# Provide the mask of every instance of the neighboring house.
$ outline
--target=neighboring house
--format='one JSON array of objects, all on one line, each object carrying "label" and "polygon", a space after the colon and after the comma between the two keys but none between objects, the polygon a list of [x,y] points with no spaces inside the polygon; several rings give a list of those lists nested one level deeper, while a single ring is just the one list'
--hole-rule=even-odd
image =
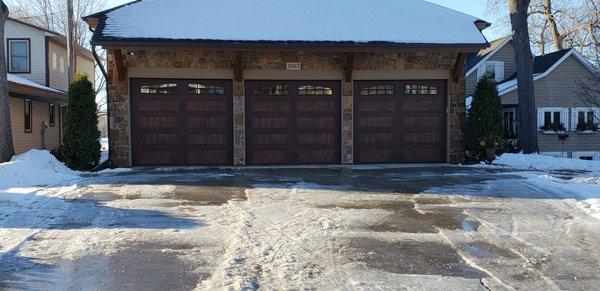
[{"label": "neighboring house", "polygon": [[[536,102],[539,150],[541,154],[586,159],[600,160],[600,133],[592,131],[584,131],[578,130],[578,124],[590,121],[597,124],[600,120],[600,108],[588,108],[578,96],[582,82],[590,82],[599,77],[591,64],[574,49],[567,49],[534,58],[534,86]],[[516,72],[516,66],[513,43],[511,37],[505,37],[491,42],[491,47],[471,56],[467,63],[467,95],[472,95],[479,78],[486,73],[494,74],[498,82],[498,90],[502,100],[505,132],[513,134],[517,133],[518,120],[517,116],[518,98]],[[540,129],[546,124],[563,124],[569,137],[563,145],[558,138],[558,132]]]},{"label": "neighboring house", "polygon": [[105,111],[99,111],[98,114],[98,129],[100,132],[102,137],[104,138],[108,136],[108,123],[107,112]]},{"label": "neighboring house", "polygon": [[[63,133],[62,123],[68,99],[66,38],[60,34],[17,20],[9,18],[6,23],[5,30],[5,38],[8,76],[9,100],[14,148],[18,155],[32,148],[53,150],[60,147]],[[92,83],[94,80],[94,61],[91,52],[83,47],[76,46],[76,71],[88,74]]]},{"label": "neighboring house", "polygon": [[480,31],[490,24],[474,17],[421,0],[386,0],[375,3],[367,0],[287,1],[258,0],[249,2],[213,0],[197,1],[172,1],[142,0],[84,17],[94,32],[91,44],[108,49],[108,92],[110,151],[114,166],[201,165],[343,164],[392,163],[460,163],[464,156],[462,131],[464,116],[465,81],[464,68],[467,55],[490,45]]}]

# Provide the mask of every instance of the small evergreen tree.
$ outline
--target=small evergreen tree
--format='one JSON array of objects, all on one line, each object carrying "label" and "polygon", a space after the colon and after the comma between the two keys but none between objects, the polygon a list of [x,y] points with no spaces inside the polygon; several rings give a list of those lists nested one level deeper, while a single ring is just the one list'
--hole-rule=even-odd
[{"label": "small evergreen tree", "polygon": [[97,124],[97,118],[95,96],[93,85],[85,74],[77,74],[69,88],[69,103],[67,109],[67,115],[65,125],[65,132],[63,150],[64,160],[69,167],[76,170],[90,170],[98,165],[100,157],[100,144],[99,140],[100,134]]},{"label": "small evergreen tree", "polygon": [[504,149],[504,138],[501,100],[498,95],[497,85],[492,75],[488,74],[481,78],[476,87],[473,97],[471,107],[468,112],[468,118],[466,125],[465,141],[469,159],[474,162],[487,161],[492,162],[486,153],[493,151],[497,154],[501,154]]}]

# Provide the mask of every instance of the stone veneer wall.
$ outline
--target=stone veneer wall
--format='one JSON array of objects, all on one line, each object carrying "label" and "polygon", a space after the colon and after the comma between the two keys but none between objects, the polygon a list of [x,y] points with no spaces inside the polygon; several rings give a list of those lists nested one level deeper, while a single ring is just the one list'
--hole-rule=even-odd
[{"label": "stone veneer wall", "polygon": [[[235,53],[223,51],[147,50],[137,50],[130,54],[125,54],[125,67],[154,68],[182,68],[218,70],[223,69],[232,70],[234,66]],[[128,81],[117,81],[113,56],[109,54],[108,60],[110,117],[109,126],[112,159],[115,166],[127,167],[131,165],[131,155],[129,119]],[[354,70],[452,70],[456,57],[456,53],[442,52],[403,52],[399,53],[356,53]],[[289,52],[265,51],[263,52],[244,52],[242,60],[244,70],[286,70],[286,62],[301,62],[303,70],[322,71],[342,71],[346,63],[346,53],[310,52]],[[465,80],[463,75],[459,83],[449,82],[449,125],[448,132],[450,163],[459,163],[463,161],[463,128],[465,109]],[[245,164],[245,137],[244,82],[234,82],[233,90],[234,100],[234,165],[241,166]],[[343,164],[353,164],[353,89],[352,82],[345,82],[343,81],[342,103],[342,160]]]}]

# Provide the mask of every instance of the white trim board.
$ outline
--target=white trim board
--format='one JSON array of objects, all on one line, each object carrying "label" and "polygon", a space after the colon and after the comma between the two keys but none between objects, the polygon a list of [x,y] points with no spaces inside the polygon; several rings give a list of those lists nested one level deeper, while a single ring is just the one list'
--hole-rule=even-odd
[{"label": "white trim board", "polygon": [[[598,74],[588,60],[580,54],[577,50],[572,48],[572,49],[560,59],[551,67],[546,71],[542,73],[535,75],[533,80],[534,82],[547,76],[551,73],[569,57],[573,56],[589,70],[593,74],[598,77]],[[501,96],[511,92],[518,88],[518,84],[516,81],[515,84],[499,92],[499,96]]]},{"label": "white trim board", "polygon": [[467,77],[469,76],[478,69],[481,65],[487,61],[501,49],[510,41],[512,40],[512,36],[506,36],[505,38],[498,47],[497,47],[485,57],[475,65],[468,71],[467,72],[465,76]]}]

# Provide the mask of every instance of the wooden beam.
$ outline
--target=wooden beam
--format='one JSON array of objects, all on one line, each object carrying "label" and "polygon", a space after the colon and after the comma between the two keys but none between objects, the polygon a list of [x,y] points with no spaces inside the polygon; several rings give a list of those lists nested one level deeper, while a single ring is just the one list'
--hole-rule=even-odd
[{"label": "wooden beam", "polygon": [[457,84],[460,80],[462,73],[463,75],[466,60],[467,58],[467,53],[459,53],[458,55],[452,71],[452,81]]},{"label": "wooden beam", "polygon": [[234,81],[237,82],[242,82],[243,78],[243,72],[242,57],[242,52],[240,51],[236,51],[235,54],[234,73]]},{"label": "wooden beam", "polygon": [[117,76],[119,81],[126,81],[127,69],[124,64],[124,60],[120,49],[116,49],[114,50],[113,51],[113,55],[115,60],[117,71]]},{"label": "wooden beam", "polygon": [[353,69],[354,71],[355,56],[353,52],[351,52],[347,54],[347,57],[345,71],[345,82],[347,82],[348,83],[352,81]]}]

